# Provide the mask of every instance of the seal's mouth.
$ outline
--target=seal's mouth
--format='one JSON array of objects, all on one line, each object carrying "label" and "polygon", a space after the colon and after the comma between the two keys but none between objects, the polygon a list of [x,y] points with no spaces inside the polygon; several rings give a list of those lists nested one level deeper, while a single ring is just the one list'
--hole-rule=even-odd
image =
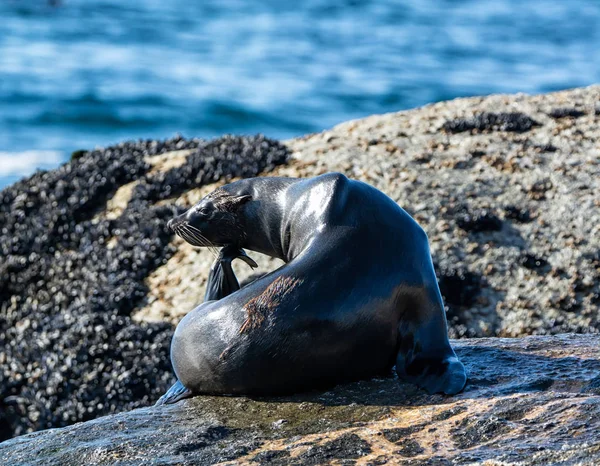
[{"label": "seal's mouth", "polygon": [[167,223],[167,227],[177,234],[180,237],[190,244],[197,247],[201,247],[214,248],[216,245],[206,238],[199,229],[195,227],[185,220],[175,218],[177,219],[172,219]]}]

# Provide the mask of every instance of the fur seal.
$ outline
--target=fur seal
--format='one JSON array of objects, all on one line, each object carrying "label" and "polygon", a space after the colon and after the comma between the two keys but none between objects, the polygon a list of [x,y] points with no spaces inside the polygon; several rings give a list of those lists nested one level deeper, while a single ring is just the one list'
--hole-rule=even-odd
[{"label": "fur seal", "polygon": [[[414,219],[385,194],[371,186],[338,173],[331,173],[308,179],[266,177],[245,179],[223,186],[204,198],[182,215],[169,222],[169,227],[191,244],[198,246],[224,246],[212,268],[205,302],[186,315],[177,327],[172,340],[171,359],[178,381],[156,404],[171,403],[196,394],[267,395],[287,394],[385,374],[395,365],[400,378],[418,385],[430,393],[455,394],[462,390],[466,382],[466,371],[449,344],[445,313],[431,258],[427,235]],[[230,263],[238,257],[255,266],[242,248],[260,252],[283,260],[285,265],[240,289]]]}]

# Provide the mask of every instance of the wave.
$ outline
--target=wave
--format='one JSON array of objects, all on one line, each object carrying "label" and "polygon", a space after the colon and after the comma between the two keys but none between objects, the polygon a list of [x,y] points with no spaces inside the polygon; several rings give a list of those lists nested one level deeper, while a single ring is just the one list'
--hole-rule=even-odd
[{"label": "wave", "polygon": [[53,168],[64,161],[64,155],[61,151],[45,150],[29,150],[18,152],[0,152],[0,177],[19,176],[24,176],[30,174],[37,169]]}]

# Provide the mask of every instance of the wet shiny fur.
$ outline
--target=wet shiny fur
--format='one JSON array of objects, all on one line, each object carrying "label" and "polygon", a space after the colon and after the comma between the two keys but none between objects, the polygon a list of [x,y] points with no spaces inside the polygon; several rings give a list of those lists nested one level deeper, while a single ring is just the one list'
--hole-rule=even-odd
[{"label": "wet shiny fur", "polygon": [[[427,237],[419,225],[389,197],[367,184],[349,179],[342,174],[332,173],[309,179],[271,178],[244,179],[220,188],[169,224],[192,244],[224,246],[211,271],[206,301],[188,314],[179,324],[173,337],[171,359],[179,382],[160,399],[159,404],[173,402],[190,395],[203,393],[268,395],[290,393],[388,373],[395,364],[398,376],[433,393],[455,394],[465,386],[465,370],[449,344],[444,308],[433,267]],[[240,289],[231,269],[231,261],[238,257],[248,261],[241,247],[283,259],[286,265]]]}]

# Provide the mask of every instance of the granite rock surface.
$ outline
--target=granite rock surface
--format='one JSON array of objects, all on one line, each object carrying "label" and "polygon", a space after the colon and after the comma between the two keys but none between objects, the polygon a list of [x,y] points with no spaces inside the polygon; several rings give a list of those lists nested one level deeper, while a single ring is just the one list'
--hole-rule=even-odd
[{"label": "granite rock surface", "polygon": [[0,443],[0,463],[15,465],[66,465],[211,464],[320,465],[324,464],[371,465],[549,465],[595,465],[600,461],[600,335],[564,335],[512,339],[498,338],[466,339],[453,342],[470,375],[469,381],[463,393],[455,396],[427,395],[413,386],[401,383],[393,376],[339,386],[327,391],[282,398],[197,397],[168,406],[143,408],[61,428],[32,433]]}]

